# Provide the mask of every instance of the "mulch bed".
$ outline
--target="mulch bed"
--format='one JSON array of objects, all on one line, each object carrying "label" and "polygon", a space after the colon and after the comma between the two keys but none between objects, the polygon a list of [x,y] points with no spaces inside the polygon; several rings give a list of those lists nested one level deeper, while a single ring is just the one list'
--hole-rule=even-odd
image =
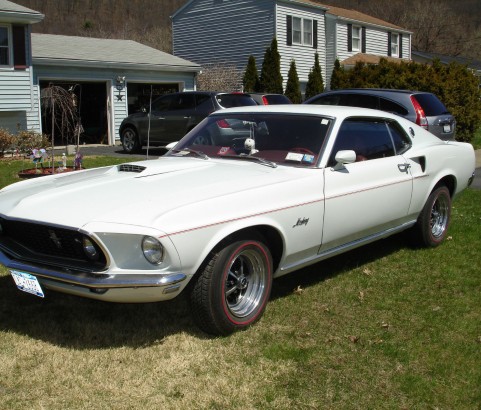
[{"label": "mulch bed", "polygon": [[[73,167],[69,166],[61,170],[59,168],[55,168],[53,172],[51,167],[25,169],[17,173],[20,178],[33,178],[50,175],[76,171],[77,170]],[[83,169],[85,168],[80,168]]]}]

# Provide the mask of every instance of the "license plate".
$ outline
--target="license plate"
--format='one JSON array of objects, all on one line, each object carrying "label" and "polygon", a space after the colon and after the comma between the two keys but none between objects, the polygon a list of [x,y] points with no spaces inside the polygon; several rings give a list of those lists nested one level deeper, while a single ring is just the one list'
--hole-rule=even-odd
[{"label": "license plate", "polygon": [[30,293],[43,298],[44,294],[42,289],[36,277],[28,273],[16,271],[10,271],[13,278],[18,289],[25,292]]},{"label": "license plate", "polygon": [[444,133],[450,133],[452,129],[451,130],[451,125],[449,124],[443,126]]}]

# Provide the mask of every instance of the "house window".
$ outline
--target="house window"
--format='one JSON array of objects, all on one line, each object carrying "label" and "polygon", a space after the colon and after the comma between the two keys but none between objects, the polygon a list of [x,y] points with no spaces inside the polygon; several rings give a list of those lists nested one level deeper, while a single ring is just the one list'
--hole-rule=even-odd
[{"label": "house window", "polygon": [[361,27],[357,26],[353,26],[352,29],[352,51],[360,51],[361,49]]},{"label": "house window", "polygon": [[302,45],[313,46],[313,21],[310,19],[305,19],[297,17],[292,17],[292,44],[298,45]]},{"label": "house window", "polygon": [[4,26],[0,26],[0,66],[9,66],[10,64],[10,54],[9,35],[9,31],[8,27]]},{"label": "house window", "polygon": [[394,57],[398,57],[399,55],[399,34],[393,33],[391,33],[391,40],[390,51],[390,55]]}]

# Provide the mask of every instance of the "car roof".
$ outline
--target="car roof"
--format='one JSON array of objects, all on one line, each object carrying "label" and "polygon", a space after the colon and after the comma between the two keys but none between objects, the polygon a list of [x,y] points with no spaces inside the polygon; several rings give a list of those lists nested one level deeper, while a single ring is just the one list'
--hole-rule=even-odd
[{"label": "car roof", "polygon": [[244,113],[267,113],[290,114],[320,115],[337,118],[343,118],[359,116],[364,117],[373,117],[388,118],[398,120],[402,119],[399,116],[383,111],[371,109],[355,107],[334,106],[322,105],[294,104],[278,104],[280,105],[258,106],[249,106],[230,108],[212,113],[211,116],[219,115],[223,115],[231,113],[235,114]]},{"label": "car roof", "polygon": [[339,93],[360,93],[383,94],[390,94],[388,93],[395,94],[430,94],[432,93],[412,90],[385,89],[381,88],[352,88],[350,89],[343,89],[333,90],[322,93],[322,95],[325,95]]}]

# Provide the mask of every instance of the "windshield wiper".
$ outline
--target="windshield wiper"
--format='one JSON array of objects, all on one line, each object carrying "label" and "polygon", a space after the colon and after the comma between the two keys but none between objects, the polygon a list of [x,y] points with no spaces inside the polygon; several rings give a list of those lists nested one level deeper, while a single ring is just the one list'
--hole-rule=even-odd
[{"label": "windshield wiper", "polygon": [[222,155],[221,159],[222,158],[241,159],[245,159],[253,161],[258,163],[262,165],[265,165],[270,167],[275,168],[278,166],[275,162],[270,161],[260,157],[256,157],[245,154],[241,154],[239,155]]},{"label": "windshield wiper", "polygon": [[173,149],[170,151],[180,153],[185,152],[194,154],[200,158],[204,159],[205,160],[209,159],[209,156],[208,156],[204,153],[200,151],[195,150],[188,148],[185,148],[181,149]]}]

